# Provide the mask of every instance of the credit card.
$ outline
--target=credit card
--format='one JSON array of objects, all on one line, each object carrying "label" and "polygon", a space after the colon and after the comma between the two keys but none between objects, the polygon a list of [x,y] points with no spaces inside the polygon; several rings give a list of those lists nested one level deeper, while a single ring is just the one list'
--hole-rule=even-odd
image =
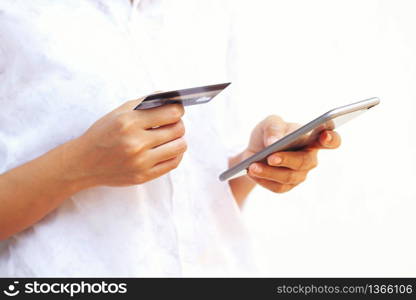
[{"label": "credit card", "polygon": [[203,86],[191,88],[164,92],[152,94],[147,96],[139,105],[134,108],[135,110],[142,109],[147,109],[156,107],[161,106],[166,104],[181,103],[185,106],[187,106],[206,103],[210,101],[228,86],[232,83],[228,82],[219,84]]}]

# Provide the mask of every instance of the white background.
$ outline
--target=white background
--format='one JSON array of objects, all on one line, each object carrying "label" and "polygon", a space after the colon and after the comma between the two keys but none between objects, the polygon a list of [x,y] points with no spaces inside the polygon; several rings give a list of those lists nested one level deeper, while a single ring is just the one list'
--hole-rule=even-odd
[{"label": "white background", "polygon": [[273,1],[252,1],[235,1],[236,29],[240,44],[240,60],[239,80],[234,86],[243,98],[250,99],[251,103],[242,102],[241,109],[245,119],[241,134],[247,134],[256,123],[269,114],[277,114],[289,121],[303,123],[336,106],[376,96],[383,100],[379,106],[340,128],[343,141],[342,149],[320,152],[320,165],[310,173],[307,181],[287,194],[274,194],[258,187],[249,198],[244,209],[244,217],[252,234],[258,260],[262,268],[262,275],[271,276],[416,276],[416,143],[415,139],[416,117],[416,1],[332,0],[299,0]]}]

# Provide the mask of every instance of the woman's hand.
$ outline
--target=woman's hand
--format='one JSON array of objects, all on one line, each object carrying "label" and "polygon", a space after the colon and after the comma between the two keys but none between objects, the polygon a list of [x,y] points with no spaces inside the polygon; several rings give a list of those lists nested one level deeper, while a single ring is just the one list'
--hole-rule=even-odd
[{"label": "woman's hand", "polygon": [[[319,149],[333,149],[339,147],[341,140],[339,135],[333,131],[323,131],[318,140],[312,145],[298,151],[278,152],[271,154],[267,159],[267,163],[255,163],[251,164],[248,170],[248,176],[254,181],[264,187],[274,192],[279,193],[287,192],[305,180],[309,171],[316,167],[318,163],[317,156]],[[273,115],[260,122],[252,132],[250,142],[245,155],[250,156],[268,146],[299,127],[299,125],[285,122],[279,117]]]},{"label": "woman's hand", "polygon": [[102,185],[115,186],[121,186],[141,184],[158,177],[177,167],[187,146],[183,137],[185,129],[181,118],[185,112],[181,104],[173,104],[145,110],[132,110],[139,102],[136,100],[127,102],[120,107],[106,115],[90,127],[85,134],[69,143],[66,148],[65,159],[70,165],[65,168],[72,171],[67,174],[83,185],[92,186]]},{"label": "woman's hand", "polygon": [[[317,154],[319,149],[330,149],[337,148],[340,144],[341,140],[339,135],[335,132],[331,131],[323,131],[316,142],[308,147],[299,151],[281,152],[277,152],[270,155],[267,159],[267,163],[254,163],[249,166],[247,175],[235,178],[229,181],[230,186],[237,203],[242,207],[244,200],[257,183],[258,184],[276,193],[282,193],[288,191],[305,180],[308,172],[317,166]],[[257,125],[252,132],[247,150],[230,159],[230,167],[235,165],[270,145],[289,133],[299,128],[299,125],[292,123],[287,123],[277,116],[269,116]]]},{"label": "woman's hand", "polygon": [[29,227],[37,222],[61,204],[65,199],[86,188],[102,185],[120,186],[140,184],[167,173],[178,165],[186,148],[186,144],[183,138],[184,128],[181,118],[184,112],[183,107],[176,104],[141,111],[132,109],[140,102],[136,100],[127,102],[92,125],[83,136],[57,147],[37,158],[0,175],[0,240],[7,239],[12,235]]}]

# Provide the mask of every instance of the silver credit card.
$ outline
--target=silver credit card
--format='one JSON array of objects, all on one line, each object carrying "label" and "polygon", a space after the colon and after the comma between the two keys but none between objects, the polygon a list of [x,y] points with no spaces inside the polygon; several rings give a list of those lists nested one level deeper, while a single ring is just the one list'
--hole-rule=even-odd
[{"label": "silver credit card", "polygon": [[157,93],[146,96],[146,97],[139,105],[134,108],[135,110],[142,109],[147,109],[156,107],[167,104],[181,103],[185,106],[207,103],[220,93],[224,89],[232,83],[229,82],[227,83],[217,84],[178,90]]}]

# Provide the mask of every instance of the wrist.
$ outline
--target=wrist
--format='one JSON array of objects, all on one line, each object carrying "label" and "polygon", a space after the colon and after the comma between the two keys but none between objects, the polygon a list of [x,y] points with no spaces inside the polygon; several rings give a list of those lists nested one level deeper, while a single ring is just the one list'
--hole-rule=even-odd
[{"label": "wrist", "polygon": [[80,137],[69,141],[61,146],[60,161],[59,165],[62,171],[62,179],[69,188],[75,193],[81,190],[95,186],[99,185],[97,178],[89,173],[87,166],[84,147],[84,140]]},{"label": "wrist", "polygon": [[[256,185],[257,183],[253,180],[246,174],[229,180],[229,184],[237,204],[242,208],[244,201]],[[232,167],[246,159],[254,154],[247,150],[244,150],[239,154],[229,159],[229,167]]]}]

